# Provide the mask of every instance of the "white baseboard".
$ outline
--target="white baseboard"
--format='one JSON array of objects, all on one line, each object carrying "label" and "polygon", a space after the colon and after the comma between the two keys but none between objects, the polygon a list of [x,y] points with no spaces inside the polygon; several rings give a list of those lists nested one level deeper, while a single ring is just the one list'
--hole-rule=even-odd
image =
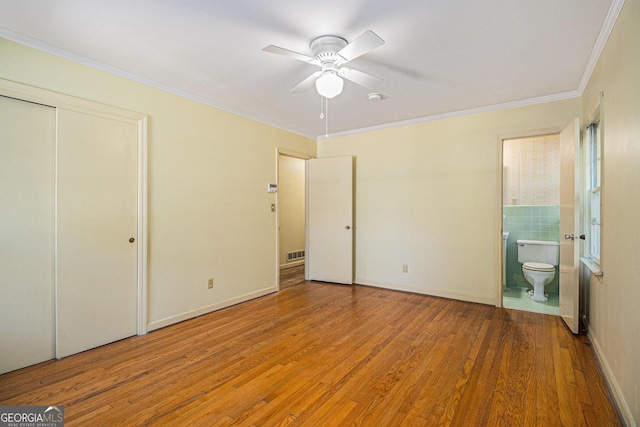
[{"label": "white baseboard", "polygon": [[472,295],[441,291],[431,289],[415,288],[417,287],[365,280],[356,278],[355,283],[369,286],[408,292],[457,300],[477,303],[495,306],[496,304],[495,296],[476,296]]},{"label": "white baseboard", "polygon": [[206,306],[190,311],[148,323],[148,331],[159,329],[173,324],[215,311],[232,306],[233,305],[244,302],[273,293],[277,291],[276,287],[270,287],[246,294],[218,303]]},{"label": "white baseboard", "polygon": [[631,412],[617,381],[604,355],[596,337],[590,333],[588,335],[593,346],[596,357],[599,364],[617,405],[623,418],[624,422],[627,427],[637,427]]},{"label": "white baseboard", "polygon": [[304,265],[305,261],[304,259],[301,260],[279,265],[279,269],[281,270],[294,267],[301,265]]}]

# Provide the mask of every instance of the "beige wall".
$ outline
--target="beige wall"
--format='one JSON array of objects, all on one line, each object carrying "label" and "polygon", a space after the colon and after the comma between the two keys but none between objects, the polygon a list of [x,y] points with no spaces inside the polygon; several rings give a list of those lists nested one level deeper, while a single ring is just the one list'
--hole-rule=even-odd
[{"label": "beige wall", "polygon": [[[502,139],[558,132],[581,112],[580,99],[574,99],[507,110],[484,113],[329,139],[318,143],[318,157],[352,155],[356,157],[356,282],[366,284],[491,304],[499,304],[501,224],[502,210],[501,155]],[[402,264],[408,264],[408,273],[402,273]]]},{"label": "beige wall", "polygon": [[[0,38],[0,78],[38,87],[142,113],[149,114],[148,159],[149,206],[149,327],[154,328],[275,290],[277,277],[276,235],[275,214],[270,211],[270,204],[275,202],[275,193],[267,193],[267,183],[276,182],[276,146],[315,156],[315,141],[293,134],[171,94],[5,40]],[[208,277],[215,277],[215,288],[207,290]]]},{"label": "beige wall", "polygon": [[304,262],[304,258],[296,262],[287,262],[287,252],[305,250],[305,160],[282,155],[279,157],[278,178],[278,207],[280,240],[279,245],[280,256],[279,261],[281,268],[298,265]]},{"label": "beige wall", "polygon": [[601,123],[603,127],[602,236],[602,259],[603,281],[591,279],[589,324],[592,341],[619,401],[623,401],[623,410],[629,426],[640,424],[640,313],[639,309],[640,293],[640,1],[626,1],[583,96],[583,110],[585,114],[585,121],[600,92],[604,92],[601,108]]}]

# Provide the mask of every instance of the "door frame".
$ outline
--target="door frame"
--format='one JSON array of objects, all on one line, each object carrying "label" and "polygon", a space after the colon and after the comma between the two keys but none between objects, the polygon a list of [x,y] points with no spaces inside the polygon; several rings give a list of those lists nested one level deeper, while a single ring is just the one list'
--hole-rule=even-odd
[{"label": "door frame", "polygon": [[[279,292],[280,288],[280,222],[279,191],[277,190],[275,194],[275,201],[276,225],[275,230],[276,234],[275,261],[275,275],[276,291]],[[299,159],[305,161],[316,157],[311,155],[283,148],[276,147],[276,188],[279,189],[280,181],[280,156],[284,156]],[[307,210],[305,205],[305,225],[307,220]],[[305,176],[304,183],[306,189],[306,173]],[[307,238],[305,234],[305,240]]]},{"label": "door frame", "polygon": [[[6,80],[0,78],[0,95],[21,100],[74,111],[129,122],[137,126],[137,234],[136,238],[138,243],[137,250],[137,335],[145,335],[148,330],[147,305],[148,255],[147,206],[147,115],[122,109],[27,85]],[[54,290],[56,286],[54,277]]]},{"label": "door frame", "polygon": [[503,243],[502,238],[502,233],[504,229],[503,217],[504,183],[504,158],[503,156],[504,140],[527,138],[538,135],[542,135],[559,134],[564,127],[548,127],[544,128],[536,128],[529,130],[500,134],[497,139],[497,174],[495,194],[496,194],[496,214],[495,221],[496,237],[494,246],[496,255],[495,272],[497,280],[495,287],[495,307],[503,307],[502,270],[503,272],[502,247]]}]

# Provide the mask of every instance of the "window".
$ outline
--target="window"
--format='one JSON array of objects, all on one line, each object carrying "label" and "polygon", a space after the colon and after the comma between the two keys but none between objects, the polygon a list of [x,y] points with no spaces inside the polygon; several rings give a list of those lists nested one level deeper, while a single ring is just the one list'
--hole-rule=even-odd
[{"label": "window", "polygon": [[589,206],[590,232],[590,243],[589,256],[595,263],[600,264],[601,228],[601,183],[602,157],[602,146],[601,129],[599,117],[588,126],[587,131],[589,146],[589,180],[590,202]]}]

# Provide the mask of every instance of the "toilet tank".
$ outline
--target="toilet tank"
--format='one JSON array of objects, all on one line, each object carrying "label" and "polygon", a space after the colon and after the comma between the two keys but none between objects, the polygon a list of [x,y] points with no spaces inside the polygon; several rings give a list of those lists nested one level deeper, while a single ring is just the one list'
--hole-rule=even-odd
[{"label": "toilet tank", "polygon": [[527,262],[537,262],[549,264],[556,266],[558,265],[559,255],[559,243],[552,241],[522,240],[517,240],[518,250],[518,262],[522,263]]}]

